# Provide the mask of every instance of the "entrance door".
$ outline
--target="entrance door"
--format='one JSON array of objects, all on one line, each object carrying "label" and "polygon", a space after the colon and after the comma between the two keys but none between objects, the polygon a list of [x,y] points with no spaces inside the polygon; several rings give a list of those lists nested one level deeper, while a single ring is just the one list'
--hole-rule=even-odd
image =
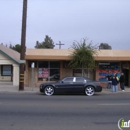
[{"label": "entrance door", "polygon": [[129,86],[129,70],[127,69],[123,69],[123,72],[125,76],[125,86]]}]

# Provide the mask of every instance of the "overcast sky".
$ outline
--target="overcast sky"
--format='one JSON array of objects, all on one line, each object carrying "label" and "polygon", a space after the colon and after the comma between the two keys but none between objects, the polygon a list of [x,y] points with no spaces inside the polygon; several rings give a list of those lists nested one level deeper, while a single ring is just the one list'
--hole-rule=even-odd
[{"label": "overcast sky", "polygon": [[[66,49],[70,47],[75,40],[79,42],[83,38],[89,37],[88,44],[92,39],[93,45],[103,43],[107,43],[112,46],[112,49],[130,49],[130,0],[28,0],[27,19],[27,23],[26,44],[27,48],[34,48],[37,40],[40,42],[44,41],[45,35],[49,35],[53,40],[55,44],[60,41],[65,44],[61,49]],[[0,43],[8,44],[12,43],[13,45],[17,44],[21,44],[21,34],[22,16],[22,12],[23,0],[0,0]],[[55,48],[58,48],[57,44]]]}]

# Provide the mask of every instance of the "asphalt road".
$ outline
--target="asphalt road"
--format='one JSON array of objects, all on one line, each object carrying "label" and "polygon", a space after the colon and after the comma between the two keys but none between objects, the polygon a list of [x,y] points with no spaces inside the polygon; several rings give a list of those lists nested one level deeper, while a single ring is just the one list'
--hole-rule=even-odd
[{"label": "asphalt road", "polygon": [[0,130],[119,130],[117,125],[120,118],[124,118],[126,121],[130,120],[130,93],[125,93],[121,92],[123,93],[107,94],[102,94],[100,93],[94,96],[90,97],[83,95],[61,95],[47,96],[40,94],[34,94],[26,93],[22,94],[14,93],[0,93]]}]

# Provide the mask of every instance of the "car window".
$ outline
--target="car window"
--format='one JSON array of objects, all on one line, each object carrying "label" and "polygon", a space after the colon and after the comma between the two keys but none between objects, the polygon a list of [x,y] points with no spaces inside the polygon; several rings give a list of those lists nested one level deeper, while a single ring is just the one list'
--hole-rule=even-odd
[{"label": "car window", "polygon": [[82,82],[83,83],[85,81],[84,78],[78,77],[76,78],[76,82]]},{"label": "car window", "polygon": [[73,77],[69,77],[67,79],[66,77],[63,81],[66,83],[67,82],[73,82]]},{"label": "car window", "polygon": [[94,81],[92,79],[86,78],[84,79],[88,81]]}]

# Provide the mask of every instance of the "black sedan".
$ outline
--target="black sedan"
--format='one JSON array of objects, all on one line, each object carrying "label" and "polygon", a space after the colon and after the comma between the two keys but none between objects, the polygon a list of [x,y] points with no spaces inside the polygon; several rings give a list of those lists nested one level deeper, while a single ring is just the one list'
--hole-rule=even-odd
[{"label": "black sedan", "polygon": [[40,85],[40,92],[45,93],[45,95],[51,96],[52,95],[58,93],[56,94],[61,93],[83,93],[89,96],[91,96],[95,94],[95,92],[100,92],[102,91],[102,87],[100,83],[101,82],[91,80],[91,79],[83,77],[67,77],[63,78],[60,80],[56,82],[50,82],[44,83]]}]

